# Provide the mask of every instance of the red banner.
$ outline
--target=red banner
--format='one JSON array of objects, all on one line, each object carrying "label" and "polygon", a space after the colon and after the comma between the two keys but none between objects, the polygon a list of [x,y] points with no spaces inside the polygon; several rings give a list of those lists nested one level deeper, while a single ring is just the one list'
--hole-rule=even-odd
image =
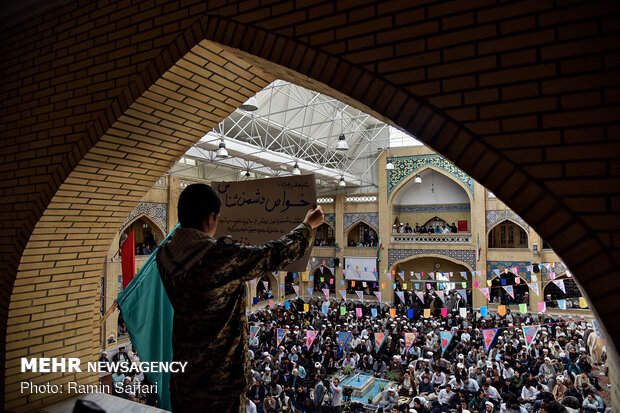
[{"label": "red banner", "polygon": [[127,238],[121,247],[122,271],[123,291],[131,281],[135,275],[135,248],[134,233],[133,228]]}]

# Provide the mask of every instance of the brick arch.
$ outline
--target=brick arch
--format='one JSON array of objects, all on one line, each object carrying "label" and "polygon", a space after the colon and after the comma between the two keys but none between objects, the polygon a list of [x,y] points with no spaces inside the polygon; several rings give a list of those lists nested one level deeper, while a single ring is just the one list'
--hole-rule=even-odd
[{"label": "brick arch", "polygon": [[362,219],[358,219],[358,220],[354,222],[345,230],[344,239],[348,241],[348,236],[350,232],[353,228],[356,228],[359,224],[363,223],[367,225],[368,227],[372,229],[378,234],[378,228],[377,228],[373,225],[367,222],[367,220]]},{"label": "brick arch", "polygon": [[[3,218],[1,225],[9,236],[0,241],[4,274],[0,306],[0,327],[8,333],[1,352],[5,360],[5,407],[21,407],[28,401],[13,394],[18,377],[16,359],[27,353],[71,351],[74,356],[97,357],[79,337],[89,333],[95,313],[89,298],[92,288],[112,226],[117,226],[172,161],[230,110],[269,82],[270,74],[331,95],[414,134],[490,190],[528,222],[563,258],[592,300],[606,338],[612,366],[616,364],[618,298],[617,230],[607,226],[617,218],[615,169],[618,109],[615,105],[617,41],[613,21],[604,20],[618,11],[618,2],[600,1],[596,8],[584,1],[500,4],[496,1],[414,5],[393,1],[362,5],[357,2],[282,2],[271,7],[233,1],[191,5],[179,10],[156,5],[117,10],[117,3],[96,11],[98,4],[69,3],[3,32],[2,93],[3,134],[2,171]],[[211,109],[197,112],[188,100],[177,106],[190,120],[176,126],[164,103],[190,81],[176,64],[204,38],[217,42],[204,45],[219,74],[203,78],[217,85],[236,82],[244,84],[230,96],[214,91],[219,99],[200,102]],[[73,226],[72,212],[87,210],[74,201],[89,192],[112,199],[111,204],[84,213],[97,225]],[[65,298],[70,315],[52,297],[52,279],[62,278],[68,292]],[[63,333],[50,332],[42,343],[43,322],[62,317]],[[140,19],[148,20],[154,28],[132,36]],[[33,284],[46,293],[47,304],[29,292]],[[86,34],[98,16],[96,42]],[[95,171],[114,172],[99,174],[100,185],[88,185]],[[50,402],[50,398],[31,400],[31,409]],[[149,125],[149,116],[163,124]],[[234,81],[218,75],[229,72]],[[40,310],[51,318],[39,318]],[[175,135],[165,134],[172,126]]]},{"label": "brick arch", "polygon": [[128,222],[120,229],[119,233],[122,233],[127,227],[131,225],[135,222],[140,219],[144,219],[148,221],[158,232],[158,235],[162,235],[161,236],[162,241],[165,236],[166,236],[166,232],[160,227],[160,225],[155,222],[152,217],[151,217],[146,213],[141,213]]}]

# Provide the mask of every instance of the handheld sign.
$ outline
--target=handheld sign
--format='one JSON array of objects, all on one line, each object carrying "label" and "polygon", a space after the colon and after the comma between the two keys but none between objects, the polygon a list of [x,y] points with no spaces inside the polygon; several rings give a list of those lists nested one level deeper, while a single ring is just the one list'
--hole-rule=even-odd
[{"label": "handheld sign", "polygon": [[[292,230],[303,221],[307,213],[316,203],[316,191],[314,174],[309,175],[263,179],[235,182],[213,182],[212,187],[220,195],[222,202],[219,221],[215,238],[230,235],[235,242],[257,246],[270,241],[274,241]],[[311,246],[302,258],[281,270],[293,272],[300,272],[306,269],[311,251]]]}]

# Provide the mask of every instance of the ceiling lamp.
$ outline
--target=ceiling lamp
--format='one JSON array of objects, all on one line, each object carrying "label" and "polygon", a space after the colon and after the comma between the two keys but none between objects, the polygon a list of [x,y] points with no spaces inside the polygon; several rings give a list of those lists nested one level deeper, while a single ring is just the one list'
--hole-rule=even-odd
[{"label": "ceiling lamp", "polygon": [[345,176],[341,176],[340,180],[338,184],[338,186],[343,187],[347,186],[346,185],[344,177]]},{"label": "ceiling lamp", "polygon": [[246,171],[244,175],[245,178],[247,179],[251,177],[251,175],[249,171]]},{"label": "ceiling lamp", "polygon": [[258,109],[257,102],[256,98],[254,96],[249,98],[246,102],[241,105],[240,108],[241,109],[245,111],[255,111]]},{"label": "ceiling lamp", "polygon": [[387,171],[392,170],[394,169],[394,165],[391,160],[391,159],[388,158],[387,162],[385,166],[385,170]]},{"label": "ceiling lamp", "polygon": [[222,139],[219,145],[219,147],[216,153],[216,157],[219,158],[226,158],[228,157],[228,153],[226,149],[226,146],[223,139]]},{"label": "ceiling lamp", "polygon": [[414,183],[419,184],[423,183],[422,182],[422,179],[419,174],[416,174],[415,178],[414,179]]},{"label": "ceiling lamp", "polygon": [[296,162],[292,171],[292,175],[297,175],[295,176],[301,175],[301,171],[297,163]]},{"label": "ceiling lamp", "polygon": [[349,149],[348,145],[345,139],[345,135],[343,133],[339,135],[338,141],[336,146],[336,150],[344,151]]}]

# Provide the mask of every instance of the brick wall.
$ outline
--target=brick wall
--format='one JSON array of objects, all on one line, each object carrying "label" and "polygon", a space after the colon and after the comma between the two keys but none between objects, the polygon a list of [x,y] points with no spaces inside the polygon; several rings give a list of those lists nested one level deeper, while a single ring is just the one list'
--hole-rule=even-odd
[{"label": "brick wall", "polygon": [[[253,93],[278,77],[327,93],[413,133],[488,188],[528,222],[570,266],[603,322],[613,365],[617,359],[614,347],[620,340],[620,279],[618,275],[620,187],[618,152],[620,37],[618,1],[543,0],[505,1],[496,0],[400,1],[343,0],[151,1],[126,1],[76,1],[16,24],[1,34],[0,93],[0,225],[4,236],[0,241],[2,283],[0,291],[0,328],[8,333],[1,352],[6,368],[3,385],[6,406],[25,410],[51,402],[46,396],[26,398],[15,393],[15,385],[24,377],[17,372],[17,357],[43,354],[94,357],[97,285],[106,251],[119,225],[160,175],[197,139]],[[72,376],[41,377],[43,381],[64,382]]]}]

